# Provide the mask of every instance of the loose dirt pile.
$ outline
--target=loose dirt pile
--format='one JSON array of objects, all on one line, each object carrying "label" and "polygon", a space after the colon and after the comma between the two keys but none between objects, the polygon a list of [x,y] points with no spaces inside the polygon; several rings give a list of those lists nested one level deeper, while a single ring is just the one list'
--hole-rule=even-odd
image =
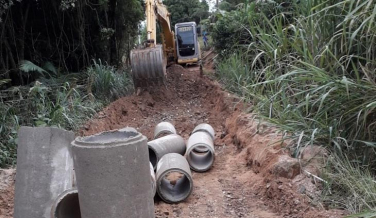
[{"label": "loose dirt pile", "polygon": [[[79,135],[90,135],[103,131],[131,126],[135,128],[151,140],[153,136],[153,129],[160,121],[168,121],[174,124],[178,134],[187,139],[195,126],[203,122],[208,123],[216,130],[215,148],[216,158],[212,169],[205,173],[198,173],[192,172],[194,184],[193,194],[184,202],[177,204],[166,204],[157,197],[155,201],[157,217],[258,217],[266,218],[273,217],[342,217],[344,213],[338,210],[322,210],[311,203],[319,191],[310,179],[301,174],[302,168],[298,161],[289,157],[282,143],[274,143],[281,138],[276,129],[254,119],[252,115],[243,113],[243,109],[247,107],[237,98],[223,91],[218,84],[205,76],[200,77],[198,68],[190,68],[186,69],[176,64],[168,68],[168,78],[165,86],[146,89],[139,95],[133,95],[121,98],[111,104],[85,125]],[[11,217],[11,212],[7,209],[13,205],[13,185],[0,192],[1,217]]]}]

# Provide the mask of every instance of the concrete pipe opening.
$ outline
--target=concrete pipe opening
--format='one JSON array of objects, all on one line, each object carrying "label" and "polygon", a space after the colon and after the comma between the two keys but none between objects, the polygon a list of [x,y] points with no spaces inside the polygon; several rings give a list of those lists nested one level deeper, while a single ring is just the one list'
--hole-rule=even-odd
[{"label": "concrete pipe opening", "polygon": [[156,169],[157,164],[158,160],[157,155],[154,149],[149,146],[149,160],[152,165],[154,170]]},{"label": "concrete pipe opening", "polygon": [[158,164],[157,171],[157,191],[162,200],[169,203],[177,203],[183,201],[189,197],[192,192],[193,188],[193,182],[189,165],[185,158],[181,155],[176,153],[165,154]]},{"label": "concrete pipe opening", "polygon": [[192,151],[188,153],[187,158],[187,159],[190,164],[190,165],[193,170],[201,172],[202,171],[206,171],[211,168],[212,164],[213,166],[214,158],[214,154],[208,149],[210,148],[205,147],[207,151],[205,152],[198,152],[196,146]]},{"label": "concrete pipe opening", "polygon": [[205,132],[196,132],[192,134],[188,140],[187,147],[187,152],[186,154],[187,160],[192,170],[199,172],[204,172],[210,169],[214,162],[215,157],[214,146],[213,140],[209,134]]},{"label": "concrete pipe opening", "polygon": [[68,190],[59,195],[53,204],[52,209],[52,213],[51,218],[81,218],[81,214],[79,202],[78,193],[76,189],[71,189],[73,190]]},{"label": "concrete pipe opening", "polygon": [[171,123],[167,122],[162,122],[158,124],[157,125],[154,130],[154,139],[155,139],[171,134],[176,134],[176,130],[174,126]]},{"label": "concrete pipe opening", "polygon": [[127,131],[123,130],[125,131],[116,131],[104,132],[101,134],[94,135],[82,138],[81,141],[85,143],[92,143],[90,144],[92,147],[93,143],[99,143],[96,145],[99,145],[111,143],[115,141],[121,141],[132,138],[139,135],[139,133],[132,131]]}]

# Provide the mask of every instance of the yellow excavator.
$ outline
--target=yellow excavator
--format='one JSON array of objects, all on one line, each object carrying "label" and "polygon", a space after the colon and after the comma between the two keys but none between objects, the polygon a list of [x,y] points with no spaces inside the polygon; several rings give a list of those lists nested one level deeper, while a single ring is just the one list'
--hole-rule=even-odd
[{"label": "yellow excavator", "polygon": [[[132,76],[135,88],[144,87],[155,85],[163,84],[166,77],[166,66],[171,63],[186,64],[199,63],[201,58],[201,54],[196,31],[196,23],[194,22],[179,23],[175,25],[175,32],[172,30],[170,22],[170,14],[161,0],[145,0],[146,10],[147,39],[145,43],[145,48],[132,50],[130,56],[132,72]],[[161,28],[162,44],[156,44],[156,37],[157,21],[158,20]]]}]

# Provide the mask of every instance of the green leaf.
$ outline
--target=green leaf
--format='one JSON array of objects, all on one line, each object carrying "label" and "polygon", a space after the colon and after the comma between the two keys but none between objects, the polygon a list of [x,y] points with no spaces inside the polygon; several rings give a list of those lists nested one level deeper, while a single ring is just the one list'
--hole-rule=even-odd
[{"label": "green leaf", "polygon": [[23,61],[22,60],[19,68],[22,71],[27,73],[32,72],[36,72],[41,74],[43,73],[47,73],[47,71],[46,71],[42,68],[36,65],[30,61],[26,60]]}]

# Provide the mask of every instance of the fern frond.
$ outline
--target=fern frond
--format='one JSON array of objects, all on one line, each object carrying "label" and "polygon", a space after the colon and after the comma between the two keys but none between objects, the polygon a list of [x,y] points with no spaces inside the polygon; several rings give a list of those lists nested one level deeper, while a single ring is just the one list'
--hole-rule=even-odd
[{"label": "fern frond", "polygon": [[47,73],[47,71],[31,62],[31,61],[26,60],[22,60],[19,69],[23,72],[29,73],[30,72],[37,72],[43,74],[43,73]]}]

